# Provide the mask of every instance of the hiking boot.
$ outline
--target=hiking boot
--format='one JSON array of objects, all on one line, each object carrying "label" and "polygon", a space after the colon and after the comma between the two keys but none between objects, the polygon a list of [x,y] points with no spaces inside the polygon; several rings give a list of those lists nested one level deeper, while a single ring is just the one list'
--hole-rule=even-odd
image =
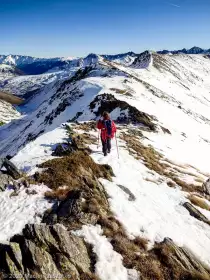
[{"label": "hiking boot", "polygon": [[108,150],[108,153],[112,152],[110,151],[112,150]]},{"label": "hiking boot", "polygon": [[104,153],[104,156],[107,156],[107,153]]}]

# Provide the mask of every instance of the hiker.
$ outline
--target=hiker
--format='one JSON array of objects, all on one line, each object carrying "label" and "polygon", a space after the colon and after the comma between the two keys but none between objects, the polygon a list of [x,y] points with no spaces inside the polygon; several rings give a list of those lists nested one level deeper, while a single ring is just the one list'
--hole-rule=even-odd
[{"label": "hiker", "polygon": [[101,132],[102,150],[104,154],[104,156],[106,156],[108,155],[106,154],[111,152],[111,140],[114,136],[116,132],[116,126],[114,122],[110,118],[110,116],[108,112],[104,112],[102,115],[102,119],[100,119],[97,123],[97,128],[102,131]]},{"label": "hiker", "polygon": [[6,169],[7,174],[11,176],[15,179],[21,178],[20,177],[21,175],[18,169],[17,168],[10,160],[12,157],[8,155],[4,158],[0,158],[0,172],[3,167]]}]

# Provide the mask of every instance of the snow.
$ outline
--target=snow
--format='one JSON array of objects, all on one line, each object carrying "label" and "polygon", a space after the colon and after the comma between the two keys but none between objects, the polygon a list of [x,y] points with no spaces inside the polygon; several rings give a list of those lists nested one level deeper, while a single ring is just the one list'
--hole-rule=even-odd
[{"label": "snow", "polygon": [[26,193],[26,189],[22,186],[18,191],[18,196],[12,196],[13,190],[9,188],[3,192],[0,193],[0,243],[7,243],[11,237],[16,234],[20,234],[27,223],[41,223],[41,218],[45,210],[51,207],[52,203],[48,202],[43,196],[46,191],[50,189],[43,185],[31,185],[28,189],[28,191],[35,191],[38,193],[32,195]]},{"label": "snow", "polygon": [[139,276],[136,270],[129,270],[124,267],[122,263],[122,256],[113,250],[113,247],[105,236],[103,236],[103,231],[99,225],[95,226],[89,225],[84,225],[81,229],[73,233],[79,236],[84,237],[85,241],[93,246],[93,250],[97,257],[95,268],[95,273],[99,276],[101,280],[139,280]]},{"label": "snow", "polygon": [[27,174],[34,174],[38,169],[37,165],[42,163],[53,158],[52,153],[53,149],[55,148],[58,143],[63,143],[66,139],[66,132],[64,128],[62,127],[58,127],[58,128],[48,132],[42,135],[32,142],[31,142],[18,152],[16,156],[14,157],[13,157],[12,161],[18,168],[24,172],[27,172]]},{"label": "snow", "polygon": [[[140,236],[149,239],[151,247],[156,242],[161,242],[166,237],[171,238],[175,243],[188,249],[202,261],[206,264],[210,266],[210,262],[209,258],[210,252],[210,236],[209,225],[195,219],[189,213],[182,205],[187,200],[185,193],[178,189],[169,188],[164,180],[162,183],[159,179],[161,177],[153,171],[153,174],[146,168],[142,162],[138,161],[131,156],[125,148],[125,143],[121,140],[119,141],[120,151],[120,158],[118,159],[114,140],[113,142],[113,152],[107,157],[103,157],[102,153],[96,153],[97,148],[94,144],[91,147],[95,153],[92,154],[93,159],[100,164],[108,164],[112,166],[115,176],[112,182],[101,180],[110,198],[109,199],[111,209],[117,218],[124,226],[130,238]],[[136,198],[134,201],[130,201],[127,194],[117,185],[122,185],[128,189]],[[148,181],[148,178],[153,180],[154,182]]]},{"label": "snow", "polygon": [[[100,63],[90,77],[86,77],[82,80],[65,86],[63,90],[59,90],[63,80],[71,77],[77,68],[62,72],[49,73],[44,75],[19,77],[14,78],[8,82],[8,87],[24,94],[31,90],[38,88],[38,93],[33,96],[22,109],[24,113],[19,120],[15,120],[0,129],[0,155],[3,156],[8,153],[16,154],[12,161],[20,168],[30,175],[37,170],[37,164],[52,158],[51,153],[56,144],[65,141],[66,135],[62,124],[75,117],[78,112],[83,112],[77,120],[84,121],[96,119],[96,115],[88,109],[90,102],[99,94],[108,93],[112,94],[119,100],[125,101],[139,110],[155,117],[158,131],[154,133],[143,131],[145,139],[141,141],[146,145],[150,144],[163,155],[163,160],[179,169],[179,178],[188,183],[195,183],[198,178],[201,182],[206,180],[210,173],[208,159],[210,152],[210,118],[209,111],[210,101],[209,97],[210,87],[209,77],[210,73],[210,61],[202,56],[190,55],[167,55],[163,64],[168,67],[157,69],[155,56],[147,69],[132,69],[118,63],[112,62],[113,69],[106,68],[108,64],[99,57],[88,56],[83,65]],[[172,238],[175,243],[192,251],[201,261],[210,266],[210,231],[208,225],[192,217],[182,205],[187,199],[187,194],[178,188],[169,188],[165,178],[146,168],[143,161],[139,161],[129,154],[123,141],[118,139],[120,155],[118,160],[115,140],[113,143],[113,149],[111,154],[105,158],[95,145],[91,145],[93,159],[97,162],[102,164],[106,163],[111,165],[116,175],[111,182],[101,180],[109,196],[110,208],[126,229],[129,237],[141,236],[150,240],[150,246],[161,241],[166,237]],[[93,246],[98,258],[96,269],[101,278],[107,280],[128,279],[128,271],[123,267],[121,256],[115,252],[99,227],[86,226],[82,228],[81,233]],[[71,102],[64,110],[60,110],[50,123],[46,121],[47,117],[53,115],[58,107],[63,105],[66,101]],[[27,203],[22,196],[10,198],[15,205]],[[111,114],[112,118],[117,118],[122,111],[117,107]],[[131,201],[128,195],[119,185],[127,189],[135,196],[135,200]],[[132,96],[114,92],[112,88],[124,90]],[[27,221],[24,215],[18,220],[21,224],[19,231]],[[29,134],[38,135],[36,139],[28,142],[26,140]],[[2,239],[7,240],[11,234],[9,230],[4,233]],[[209,211],[198,208],[206,217],[210,217]],[[160,126],[167,128],[172,134],[166,134],[161,130]],[[0,195],[0,197],[9,196],[9,190]],[[3,219],[0,224],[3,228],[5,223]],[[79,91],[80,97],[74,99]],[[30,219],[37,219],[32,214]],[[56,95],[50,104],[51,98]],[[0,203],[0,212],[3,209]]]}]

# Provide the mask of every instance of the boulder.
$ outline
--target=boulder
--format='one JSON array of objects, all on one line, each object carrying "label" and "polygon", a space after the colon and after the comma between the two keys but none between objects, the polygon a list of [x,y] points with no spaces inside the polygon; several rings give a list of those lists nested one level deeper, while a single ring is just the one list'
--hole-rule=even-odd
[{"label": "boulder", "polygon": [[43,218],[42,222],[48,224],[52,225],[56,223],[60,223],[64,224],[67,228],[71,229],[75,229],[79,228],[84,224],[96,224],[98,220],[99,216],[93,213],[90,213],[84,212],[84,207],[85,201],[84,194],[82,191],[76,190],[72,190],[74,191],[70,191],[66,199],[60,202],[59,205],[55,205],[51,211],[46,211]]},{"label": "boulder", "polygon": [[21,177],[21,173],[18,169],[11,161],[6,158],[1,159],[3,160],[3,165],[6,169],[8,171],[6,171],[8,175],[9,175],[16,180],[20,178]]},{"label": "boulder", "polygon": [[58,144],[52,154],[54,156],[63,156],[70,155],[74,150],[74,149],[71,145],[67,144],[63,144],[65,143],[61,144]]},{"label": "boulder", "polygon": [[[178,279],[210,279],[209,269],[197,259],[195,255],[193,255],[190,251],[185,248],[180,247],[175,244],[172,239],[168,238],[165,238],[162,242],[158,244],[154,250],[159,257],[160,259],[164,259],[166,261],[165,262],[169,263],[171,267],[170,272],[173,270],[179,272],[183,271],[183,276],[185,273],[186,277],[187,278],[175,278]],[[194,275],[198,274],[200,276],[197,278],[192,278],[193,273]]]},{"label": "boulder", "polygon": [[44,224],[36,225],[27,225],[23,231],[23,236],[16,236],[12,238],[9,245],[1,245],[0,250],[0,272],[14,279],[28,279],[32,277],[35,279],[47,279],[51,277],[55,279],[80,279],[80,273],[90,273],[91,263],[86,246],[83,239],[68,232],[65,227],[59,224],[49,226]]},{"label": "boulder", "polygon": [[183,205],[189,212],[191,216],[192,216],[201,221],[210,225],[210,221],[196,208],[190,203],[189,202],[185,202]]}]

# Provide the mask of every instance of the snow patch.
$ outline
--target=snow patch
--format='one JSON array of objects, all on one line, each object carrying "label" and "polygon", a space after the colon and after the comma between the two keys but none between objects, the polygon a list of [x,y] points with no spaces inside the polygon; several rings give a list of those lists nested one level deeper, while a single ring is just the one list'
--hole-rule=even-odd
[{"label": "snow patch", "polygon": [[103,236],[103,231],[100,225],[93,226],[91,225],[84,225],[81,230],[74,232],[78,236],[84,237],[85,241],[93,246],[93,250],[97,257],[97,261],[95,267],[95,273],[99,276],[101,280],[139,280],[139,275],[137,271],[133,269],[129,270],[124,267],[122,261],[122,256],[113,250],[113,247],[105,236]]},{"label": "snow patch", "polygon": [[31,223],[40,223],[44,211],[51,207],[53,205],[48,200],[44,199],[44,193],[50,189],[44,185],[32,185],[27,189],[29,192],[34,191],[37,193],[32,195],[26,193],[26,188],[22,187],[17,191],[17,195],[13,196],[12,195],[14,191],[9,188],[3,192],[0,193],[0,243],[8,243],[9,239],[16,234],[21,234],[22,231],[26,224]]}]

